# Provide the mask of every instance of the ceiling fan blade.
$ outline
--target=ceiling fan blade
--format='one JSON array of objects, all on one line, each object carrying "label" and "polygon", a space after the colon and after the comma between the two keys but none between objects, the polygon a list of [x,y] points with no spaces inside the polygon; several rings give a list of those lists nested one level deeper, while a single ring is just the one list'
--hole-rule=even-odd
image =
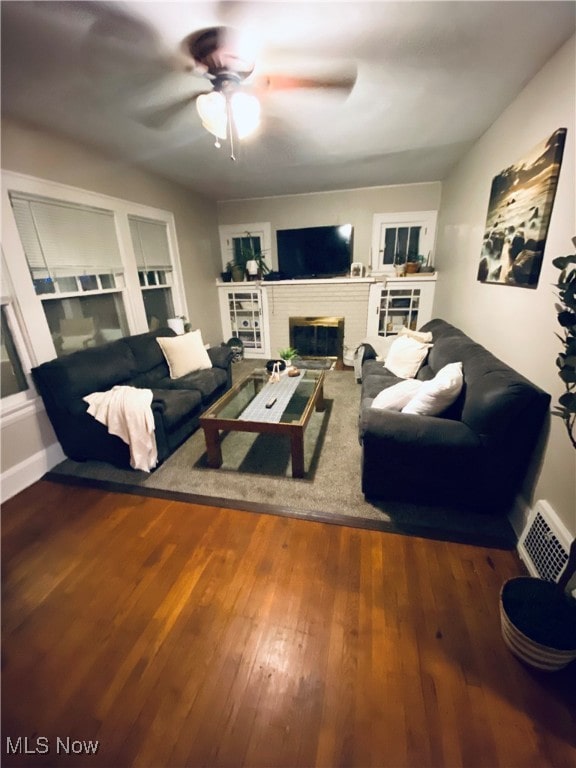
[{"label": "ceiling fan blade", "polygon": [[137,118],[140,123],[149,128],[156,129],[168,129],[179,116],[196,101],[199,96],[210,91],[200,91],[188,95],[173,102],[160,106],[154,107],[140,111]]},{"label": "ceiling fan blade", "polygon": [[337,90],[343,91],[349,93],[352,89],[356,81],[356,72],[352,72],[348,74],[332,75],[313,77],[305,77],[276,74],[272,74],[262,75],[254,80],[254,87],[264,92],[269,91],[281,91],[301,89],[314,89]]}]

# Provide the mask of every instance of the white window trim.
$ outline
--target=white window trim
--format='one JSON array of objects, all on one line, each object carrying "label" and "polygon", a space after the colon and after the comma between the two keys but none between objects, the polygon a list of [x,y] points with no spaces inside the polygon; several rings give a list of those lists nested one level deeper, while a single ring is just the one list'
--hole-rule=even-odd
[{"label": "white window trim", "polygon": [[56,353],[42,307],[41,297],[36,294],[30,275],[13,214],[9,196],[10,191],[37,196],[58,199],[77,205],[86,205],[113,211],[125,278],[124,297],[129,333],[140,333],[148,330],[136,263],[131,240],[128,216],[132,215],[160,221],[166,224],[174,277],[171,287],[175,314],[188,316],[183,287],[183,280],[174,217],[171,212],[51,181],[7,171],[2,174],[2,223],[5,261],[14,290],[14,302],[26,311],[22,316],[22,324],[31,344],[30,365],[34,366],[54,358]]},{"label": "white window trim", "polygon": [[14,302],[11,297],[1,297],[0,304],[5,310],[5,317],[11,333],[27,384],[28,389],[0,399],[0,416],[3,421],[11,421],[11,417],[16,414],[20,417],[23,411],[27,413],[37,410],[37,395],[30,372],[32,366],[25,339],[20,326],[20,322],[15,311]]},{"label": "white window trim", "polygon": [[427,228],[427,233],[425,237],[424,246],[421,250],[426,253],[430,252],[430,264],[434,264],[434,249],[437,218],[438,213],[435,209],[427,211],[378,213],[373,216],[371,257],[372,274],[388,274],[394,272],[393,265],[388,266],[380,264],[380,240],[382,227],[395,225],[402,226],[423,226]]},{"label": "white window trim", "polygon": [[256,223],[229,225],[220,225],[219,230],[222,264],[222,268],[224,271],[228,262],[233,260],[232,239],[237,238],[246,237],[247,231],[253,236],[260,236],[261,240],[263,259],[269,269],[273,269],[272,262],[271,239],[271,222]]}]

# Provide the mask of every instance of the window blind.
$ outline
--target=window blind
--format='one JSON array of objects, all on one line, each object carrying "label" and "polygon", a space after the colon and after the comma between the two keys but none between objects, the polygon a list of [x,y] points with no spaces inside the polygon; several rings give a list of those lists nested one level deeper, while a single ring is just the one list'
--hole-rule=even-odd
[{"label": "window blind", "polygon": [[11,193],[11,201],[17,226],[29,267],[34,277],[62,277],[86,274],[108,273],[122,270],[122,262],[117,239],[113,211],[72,205],[62,201],[31,198]]},{"label": "window blind", "polygon": [[165,223],[152,220],[134,217],[129,217],[130,231],[138,268],[146,271],[162,269],[172,269],[167,231]]}]

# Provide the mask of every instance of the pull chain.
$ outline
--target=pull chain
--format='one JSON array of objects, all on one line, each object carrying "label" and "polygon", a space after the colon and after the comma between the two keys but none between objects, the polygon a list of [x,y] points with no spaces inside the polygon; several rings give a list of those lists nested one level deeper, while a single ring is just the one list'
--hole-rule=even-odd
[{"label": "pull chain", "polygon": [[236,160],[234,152],[234,126],[231,106],[230,99],[228,95],[226,95],[226,101],[227,123],[229,139],[230,149],[230,158],[233,162]]}]

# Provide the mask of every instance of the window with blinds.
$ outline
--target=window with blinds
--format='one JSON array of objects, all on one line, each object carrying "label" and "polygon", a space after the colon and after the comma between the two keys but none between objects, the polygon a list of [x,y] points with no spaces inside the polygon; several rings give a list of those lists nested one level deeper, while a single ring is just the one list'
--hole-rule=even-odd
[{"label": "window with blinds", "polygon": [[167,325],[167,319],[174,316],[174,309],[171,289],[173,276],[173,271],[166,224],[162,222],[133,216],[128,217],[131,236],[149,329],[154,330],[159,327]]},{"label": "window with blinds", "polygon": [[124,302],[124,270],[116,232],[114,213],[108,210],[73,204],[58,200],[29,196],[18,193],[9,193],[16,224],[36,293],[40,299],[57,355],[61,356],[80,349],[101,344],[127,335],[129,331]]},{"label": "window with blinds", "polygon": [[116,234],[114,216],[111,211],[74,205],[61,201],[27,197],[12,193],[10,197],[16,223],[37,294],[47,294],[110,290],[117,286],[117,276],[123,272],[121,257]]}]

